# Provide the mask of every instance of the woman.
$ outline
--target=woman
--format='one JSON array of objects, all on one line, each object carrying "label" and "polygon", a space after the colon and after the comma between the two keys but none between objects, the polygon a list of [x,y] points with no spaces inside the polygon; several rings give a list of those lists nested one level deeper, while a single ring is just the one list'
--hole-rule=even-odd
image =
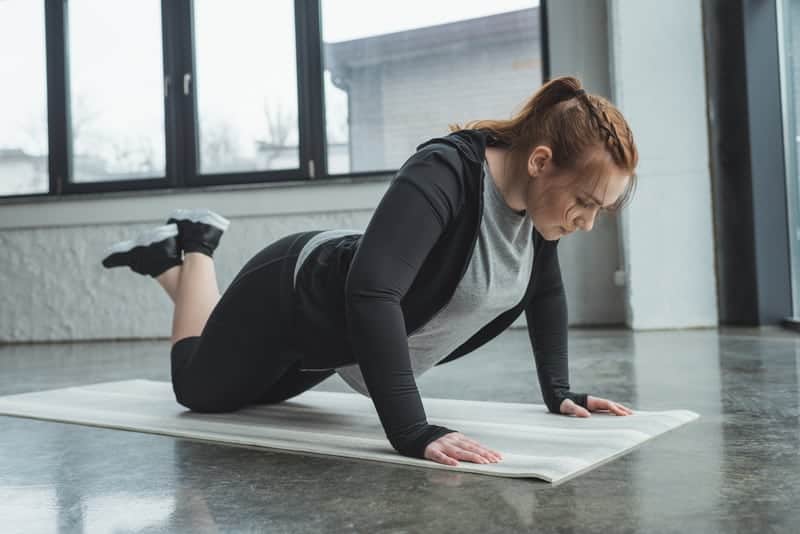
[{"label": "woman", "polygon": [[220,298],[211,257],[229,221],[207,210],[177,210],[164,226],[112,247],[103,263],[108,267],[127,265],[135,271],[155,277],[175,302],[171,352],[173,387],[179,404],[200,412],[228,412],[252,403],[276,403],[300,394],[336,372],[356,390],[372,398],[388,440],[399,453],[454,466],[460,460],[489,464],[503,457],[453,429],[428,424],[414,378],[432,367],[470,353],[506,329],[524,310],[543,396],[549,412],[586,417],[593,411],[609,411],[622,417],[632,410],[607,399],[570,392],[567,361],[567,311],[556,247],[560,238],[579,229],[590,232],[599,211],[617,211],[632,194],[638,155],[630,129],[619,111],[604,98],[585,93],[577,79],[563,76],[543,85],[511,120],[476,121],[420,145],[397,173],[363,233],[356,230],[309,231],[289,235],[264,248],[245,265]]}]

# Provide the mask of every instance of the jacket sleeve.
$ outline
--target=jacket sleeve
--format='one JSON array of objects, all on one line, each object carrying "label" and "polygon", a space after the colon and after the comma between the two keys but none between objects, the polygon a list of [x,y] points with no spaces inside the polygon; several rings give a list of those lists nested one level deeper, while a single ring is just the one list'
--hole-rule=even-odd
[{"label": "jacket sleeve", "polygon": [[394,448],[403,455],[424,459],[424,450],[429,443],[454,430],[428,423],[411,367],[406,326],[400,303],[429,253],[459,208],[462,196],[458,172],[446,158],[435,152],[425,151],[416,153],[401,168],[374,212],[351,263],[345,285],[345,302],[347,333],[366,385],[388,439]]},{"label": "jacket sleeve", "polygon": [[568,318],[566,300],[556,248],[552,248],[552,253],[542,268],[537,278],[535,291],[525,310],[528,332],[534,355],[538,378],[544,401],[549,411],[553,413],[559,413],[562,400],[569,398],[586,409],[587,394],[570,392],[568,365],[568,338],[567,334]]}]

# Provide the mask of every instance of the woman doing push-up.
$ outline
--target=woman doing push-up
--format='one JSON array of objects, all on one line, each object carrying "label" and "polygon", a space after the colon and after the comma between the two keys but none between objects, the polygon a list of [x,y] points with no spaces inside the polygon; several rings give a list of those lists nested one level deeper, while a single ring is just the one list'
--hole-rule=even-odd
[{"label": "woman doing push-up", "polygon": [[285,236],[260,250],[244,265],[221,296],[216,281],[213,254],[230,221],[208,209],[175,210],[164,225],[112,246],[102,263],[107,267],[127,266],[136,272],[154,277],[174,301],[171,356],[172,383],[178,403],[197,412],[229,412],[257,403],[278,403],[306,391],[336,372],[357,391],[371,398],[389,442],[401,454],[456,466],[459,460],[480,463],[500,462],[502,453],[488,449],[458,431],[428,423],[415,379],[427,370],[470,353],[506,330],[524,312],[543,398],[550,413],[587,417],[595,410],[625,416],[632,410],[608,399],[571,391],[568,377],[567,308],[557,252],[559,239],[578,230],[591,231],[599,212],[617,212],[633,194],[638,156],[631,131],[621,113],[603,97],[586,93],[576,78],[560,77],[545,84],[509,120],[481,120],[450,128],[450,134],[424,141],[396,173],[364,231],[339,229],[306,231]]}]

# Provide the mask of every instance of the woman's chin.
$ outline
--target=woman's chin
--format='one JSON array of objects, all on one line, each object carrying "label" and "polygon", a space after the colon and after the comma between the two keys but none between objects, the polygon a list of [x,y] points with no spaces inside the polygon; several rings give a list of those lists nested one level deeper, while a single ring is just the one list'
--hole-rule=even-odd
[{"label": "woman's chin", "polygon": [[550,235],[544,235],[545,240],[550,241],[555,241],[560,239],[564,235],[557,233],[553,233]]},{"label": "woman's chin", "polygon": [[564,235],[558,227],[558,226],[555,227],[549,226],[546,228],[540,228],[534,224],[533,226],[540,235],[547,241],[555,241],[560,238]]},{"label": "woman's chin", "polygon": [[549,226],[543,229],[539,228],[534,222],[534,226],[544,239],[550,241],[554,241],[559,239],[569,234],[564,232],[562,227],[558,226]]},{"label": "woman's chin", "polygon": [[554,241],[559,239],[568,234],[566,233],[565,233],[561,227],[553,227],[550,231],[550,236],[546,237],[547,240]]}]

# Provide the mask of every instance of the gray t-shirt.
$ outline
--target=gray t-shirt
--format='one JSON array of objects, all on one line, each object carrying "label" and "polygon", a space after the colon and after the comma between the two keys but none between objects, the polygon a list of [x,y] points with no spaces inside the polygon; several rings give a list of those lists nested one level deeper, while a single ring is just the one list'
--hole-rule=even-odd
[{"label": "gray t-shirt", "polygon": [[[518,304],[524,296],[530,277],[533,263],[534,245],[532,239],[532,222],[527,214],[515,211],[505,202],[490,173],[488,165],[484,160],[484,208],[478,236],[470,262],[450,301],[427,323],[408,338],[410,361],[414,376],[418,377],[430,369],[497,316]],[[332,230],[317,235],[305,245],[299,254],[295,276],[302,262],[315,247],[326,240],[362,232],[351,230]],[[358,364],[336,368],[336,372],[355,390],[370,397]]]}]

